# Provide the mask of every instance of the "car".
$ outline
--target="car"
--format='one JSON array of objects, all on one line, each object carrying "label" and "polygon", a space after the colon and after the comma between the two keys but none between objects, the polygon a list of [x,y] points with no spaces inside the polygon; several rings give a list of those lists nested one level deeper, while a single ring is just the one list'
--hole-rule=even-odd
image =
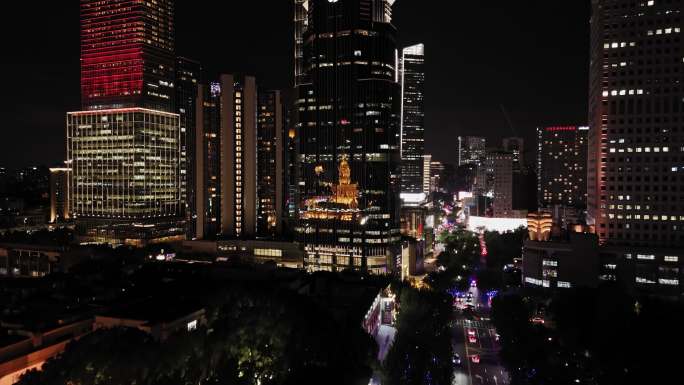
[{"label": "car", "polygon": [[476,333],[474,329],[468,329],[467,332],[468,335],[471,336],[476,336]]},{"label": "car", "polygon": [[544,324],[545,322],[544,318],[537,316],[538,317],[534,317],[530,320],[532,323],[539,324]]},{"label": "car", "polygon": [[455,353],[454,353],[452,357],[452,363],[455,365],[460,365],[461,363],[461,359],[459,354]]},{"label": "car", "polygon": [[476,280],[471,280],[470,285],[471,288],[475,288],[477,287],[477,283]]},{"label": "car", "polygon": [[477,338],[474,336],[470,335],[469,337],[468,335],[468,339],[469,343],[473,344],[477,343]]},{"label": "car", "polygon": [[471,357],[471,361],[476,364],[480,362],[480,356],[478,355],[474,355],[472,356]]}]

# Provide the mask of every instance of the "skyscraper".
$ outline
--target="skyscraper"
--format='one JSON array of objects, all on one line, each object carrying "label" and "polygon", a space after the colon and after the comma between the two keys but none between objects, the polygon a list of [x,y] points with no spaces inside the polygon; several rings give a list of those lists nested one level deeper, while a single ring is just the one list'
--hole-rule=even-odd
[{"label": "skyscraper", "polygon": [[286,141],[287,144],[285,161],[286,169],[286,183],[287,189],[285,195],[285,207],[287,220],[289,229],[294,228],[293,223],[296,218],[297,204],[298,178],[298,157],[296,131],[293,125],[293,120],[291,114],[288,114],[288,118],[286,119],[288,127]]},{"label": "skyscraper", "polygon": [[304,68],[304,34],[307,29],[308,23],[308,16],[309,0],[294,0],[294,29],[295,33],[294,66],[295,71],[294,76],[294,83],[296,87],[306,82],[306,72]]},{"label": "skyscraper", "polygon": [[681,85],[684,64],[682,60],[683,42],[681,35],[683,2],[658,0],[639,1],[623,0],[592,0],[590,90],[589,110],[588,217],[595,225],[601,243],[612,245],[683,248],[684,244],[684,167],[682,167],[684,107],[684,89]]},{"label": "skyscraper", "polygon": [[424,136],[424,84],[425,80],[424,57],[424,44],[417,44],[403,49],[400,64],[400,77],[402,94],[401,113],[401,142],[402,200],[407,201],[420,201],[424,200],[422,179],[423,175]]},{"label": "skyscraper", "polygon": [[215,238],[219,236],[232,239],[253,237],[256,233],[257,204],[257,94],[255,78],[250,76],[236,76],[229,74],[221,74],[219,80],[200,87],[200,98],[197,104],[197,142],[204,145],[198,145],[196,156],[196,190],[204,192],[204,198],[197,202],[197,238]]},{"label": "skyscraper", "polygon": [[557,205],[582,209],[586,206],[587,144],[588,127],[568,126],[551,126],[537,129],[538,144],[537,153],[537,188],[539,207],[550,208]]},{"label": "skyscraper", "polygon": [[179,123],[177,114],[139,108],[123,108],[92,111],[68,112],[67,117],[67,158],[72,167],[70,188],[71,210],[77,221],[77,232],[87,240],[117,244],[143,245],[149,242],[182,239],[184,231],[181,220]]},{"label": "skyscraper", "polygon": [[196,228],[196,198],[195,167],[196,137],[196,121],[198,93],[198,88],[201,81],[201,66],[199,62],[179,56],[176,60],[176,79],[175,83],[176,93],[176,110],[179,115],[181,151],[180,158],[181,170],[181,196],[183,200],[183,212],[186,224],[186,234],[189,239],[195,238]]},{"label": "skyscraper", "polygon": [[466,164],[474,164],[479,166],[484,164],[486,157],[486,140],[482,137],[476,137],[470,136],[462,137],[458,136],[458,165],[460,166]]},{"label": "skyscraper", "polygon": [[81,0],[81,97],[83,110],[92,110],[131,107],[138,107],[169,112],[173,112],[174,90],[174,0],[138,1],[106,0]]},{"label": "skyscraper", "polygon": [[259,91],[258,96],[257,125],[257,193],[258,202],[257,223],[257,235],[261,237],[274,237],[280,234],[282,229],[284,203],[283,198],[285,184],[283,179],[284,175],[283,163],[285,159],[283,149],[284,142],[283,107],[280,91],[272,90],[270,91]]},{"label": "skyscraper", "polygon": [[503,218],[514,217],[513,208],[513,162],[514,157],[512,153],[500,151],[496,151],[489,154],[493,169],[493,202],[492,206],[493,212],[493,216],[497,218]]},{"label": "skyscraper", "polygon": [[305,244],[306,254],[305,264],[309,270],[336,270],[350,268],[366,270],[375,273],[386,272],[399,251],[399,175],[400,171],[399,140],[400,89],[398,81],[396,30],[391,23],[391,0],[314,0],[308,2],[308,24],[303,36],[304,71],[306,82],[299,85],[296,106],[298,113],[297,125],[300,147],[300,219],[296,229],[299,240]]},{"label": "skyscraper", "polygon": [[430,181],[431,188],[430,186],[430,191],[440,191],[441,185],[441,180],[445,169],[445,165],[439,161],[430,161],[430,175],[431,183]]},{"label": "skyscraper", "polygon": [[117,0],[81,0],[81,95],[83,111],[67,113],[67,160],[71,165],[70,196],[72,213],[77,222],[78,235],[85,239],[120,244],[144,245],[149,242],[183,239],[181,184],[181,141],[179,117],[174,111],[174,53],[173,2],[169,0],[150,2],[128,2]]},{"label": "skyscraper", "polygon": [[192,238],[203,239],[214,239],[220,234],[221,218],[221,129],[221,82],[211,82],[207,84],[199,84],[198,89],[198,95],[196,105],[196,121],[194,161],[191,167],[193,171],[196,195],[194,207],[196,217],[194,221],[194,233]]}]

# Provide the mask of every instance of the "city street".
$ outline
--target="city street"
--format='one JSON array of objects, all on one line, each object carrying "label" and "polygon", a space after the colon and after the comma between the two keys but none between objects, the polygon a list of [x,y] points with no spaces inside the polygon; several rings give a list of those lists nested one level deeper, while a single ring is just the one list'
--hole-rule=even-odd
[{"label": "city street", "polygon": [[[499,360],[498,352],[500,348],[497,339],[496,331],[488,317],[488,308],[480,305],[476,319],[468,319],[462,315],[460,310],[455,309],[455,320],[452,330],[452,342],[454,350],[461,358],[461,364],[455,371],[453,385],[479,385],[483,384],[504,385],[509,383],[508,375]],[[469,292],[473,293],[473,301],[476,306],[480,300],[477,289],[473,289]]]}]

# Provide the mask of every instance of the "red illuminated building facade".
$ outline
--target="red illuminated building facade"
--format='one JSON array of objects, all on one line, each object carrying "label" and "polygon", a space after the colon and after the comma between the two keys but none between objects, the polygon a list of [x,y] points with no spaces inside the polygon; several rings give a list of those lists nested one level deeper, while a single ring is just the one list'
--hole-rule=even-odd
[{"label": "red illuminated building facade", "polygon": [[67,113],[67,163],[71,167],[69,205],[76,222],[77,234],[81,241],[142,246],[151,243],[184,239],[183,204],[185,199],[181,127],[179,117],[174,110],[175,94],[173,0],[81,0],[81,69],[82,111]]},{"label": "red illuminated building facade", "polygon": [[128,107],[138,107],[169,112],[173,112],[174,80],[174,43],[173,0],[146,1],[142,0],[81,0],[81,84],[82,106],[83,110],[95,110]]}]

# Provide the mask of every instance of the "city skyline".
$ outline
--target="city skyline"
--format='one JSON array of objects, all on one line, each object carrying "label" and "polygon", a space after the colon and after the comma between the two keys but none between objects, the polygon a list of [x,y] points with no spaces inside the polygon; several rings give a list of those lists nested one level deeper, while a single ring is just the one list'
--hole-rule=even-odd
[{"label": "city skyline", "polygon": [[72,384],[417,385],[484,385],[673,383],[680,377],[678,354],[651,354],[684,345],[684,69],[682,31],[683,0],[528,0],[525,4],[410,0],[290,0],[193,4],[186,0],[71,0],[68,4],[37,6],[27,16],[29,40],[8,39],[6,125],[0,155],[0,385]]},{"label": "city skyline", "polygon": [[[548,18],[558,11],[541,0],[521,10],[506,3],[500,7],[471,4],[444,4],[438,9],[424,9],[418,1],[400,0],[395,3],[393,19],[399,30],[399,45],[403,47],[423,41],[432,59],[426,63],[426,136],[426,151],[442,162],[456,163],[454,152],[438,145],[453,135],[483,135],[491,139],[503,136],[514,136],[500,106],[505,107],[518,134],[531,143],[537,126],[584,123],[587,118],[586,107],[588,59],[589,6],[580,2],[556,5],[569,18],[553,22]],[[19,113],[10,115],[8,126],[13,127],[10,140],[0,143],[0,163],[7,167],[19,167],[36,164],[58,166],[65,156],[63,146],[54,146],[63,139],[64,131],[59,119],[65,112],[80,109],[79,87],[78,1],[73,4],[45,4],[31,12],[36,18],[35,36],[47,34],[48,41],[68,41],[68,44],[48,44],[43,51],[28,50],[26,46],[10,41],[10,48],[27,58],[26,63],[6,62],[8,72],[25,75],[10,78],[10,85],[21,97],[8,100],[4,107]],[[243,14],[252,13],[260,15],[257,28],[241,17],[224,24],[220,11],[228,6],[194,7],[190,2],[180,1],[176,5],[176,51],[178,55],[198,60],[210,74],[229,73],[255,74],[264,88],[285,90],[291,88],[294,68],[292,56],[294,42],[290,33],[276,34],[268,32],[279,28],[294,32],[293,5],[288,1],[274,3],[272,12],[258,12],[257,4],[236,4],[230,6]],[[470,31],[479,31],[482,35],[481,41],[501,41],[490,47],[465,38]],[[541,82],[535,74],[553,75],[557,71],[564,74],[550,82]],[[198,16],[207,19],[206,27],[200,30],[190,27]],[[242,54],[236,55],[211,48],[227,44]],[[31,146],[39,156],[29,156],[13,149]],[[451,44],[438,44],[444,36],[454,40],[460,48],[453,50]],[[492,24],[480,25],[472,15],[480,15],[492,20]],[[444,19],[449,13],[459,21],[452,26]],[[480,69],[485,75],[480,80],[468,74]],[[441,21],[422,26],[421,19]],[[509,76],[517,71],[526,75],[519,78]],[[39,64],[47,60],[51,64],[47,69]],[[30,108],[23,100],[34,100]],[[38,142],[32,132],[40,133]],[[553,60],[553,66],[544,61]]]}]

